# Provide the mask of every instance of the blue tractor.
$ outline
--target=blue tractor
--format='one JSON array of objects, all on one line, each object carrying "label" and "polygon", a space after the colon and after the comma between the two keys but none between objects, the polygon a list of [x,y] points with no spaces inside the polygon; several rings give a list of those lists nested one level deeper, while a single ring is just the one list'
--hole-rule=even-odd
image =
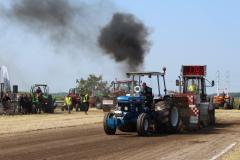
[{"label": "blue tractor", "polygon": [[[113,135],[116,133],[117,129],[123,132],[137,132],[139,136],[146,136],[153,133],[158,133],[164,131],[172,133],[179,131],[180,121],[180,112],[179,108],[175,106],[172,102],[171,98],[167,94],[165,79],[165,73],[166,69],[164,68],[163,73],[159,72],[133,72],[127,73],[127,77],[132,79],[131,93],[124,96],[117,97],[117,105],[115,111],[108,113],[105,115],[103,124],[104,130],[107,135]],[[142,83],[142,78],[147,78],[152,79],[153,77],[157,77],[157,86],[158,94],[155,96],[153,95],[151,87],[146,86],[146,83]],[[163,96],[160,91],[160,76],[163,80],[163,92]],[[137,80],[137,84],[133,83]]]}]

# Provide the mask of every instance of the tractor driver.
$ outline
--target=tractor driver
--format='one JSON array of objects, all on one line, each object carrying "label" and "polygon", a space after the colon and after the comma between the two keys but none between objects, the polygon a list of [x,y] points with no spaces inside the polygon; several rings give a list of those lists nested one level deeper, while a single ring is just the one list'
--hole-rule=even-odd
[{"label": "tractor driver", "polygon": [[38,87],[36,91],[37,94],[41,94],[42,92],[42,91],[40,87]]},{"label": "tractor driver", "polygon": [[42,95],[43,97],[42,92],[42,91],[40,87],[39,86],[36,90],[36,95],[35,96],[37,97],[35,97],[38,101],[42,101]]},{"label": "tractor driver", "polygon": [[153,99],[152,88],[147,86],[145,82],[142,84],[142,95],[145,97],[146,101],[146,106],[151,108],[152,106]]},{"label": "tractor driver", "polygon": [[197,91],[197,85],[195,83],[194,79],[192,79],[191,83],[188,87],[188,91],[194,93],[198,92]]}]

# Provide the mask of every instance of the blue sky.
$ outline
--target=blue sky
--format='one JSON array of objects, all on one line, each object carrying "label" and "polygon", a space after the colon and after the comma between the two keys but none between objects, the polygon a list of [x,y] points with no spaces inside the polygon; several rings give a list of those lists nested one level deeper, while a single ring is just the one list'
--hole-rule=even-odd
[{"label": "blue sky", "polygon": [[[142,21],[145,25],[149,27],[151,34],[149,38],[152,44],[150,51],[146,57],[144,66],[145,70],[158,71],[164,66],[167,66],[167,85],[170,90],[176,89],[175,84],[175,80],[180,72],[180,68],[182,64],[203,64],[208,66],[208,79],[216,79],[216,72],[219,70],[221,74],[222,87],[226,86],[225,81],[226,72],[230,72],[230,91],[240,91],[240,73],[239,69],[240,55],[240,1],[226,0],[214,0],[210,1],[206,0],[197,1],[185,0],[179,1],[175,0],[162,1],[122,0],[120,1],[111,2],[114,6],[103,20],[102,25],[109,21],[112,13],[116,11],[121,12],[132,13]],[[75,85],[75,78],[85,77],[91,73],[103,74],[103,77],[109,81],[118,77],[125,77],[117,71],[122,68],[122,65],[116,64],[108,57],[103,57],[101,53],[93,55],[87,50],[81,50],[86,56],[74,54],[69,57],[67,53],[61,54],[56,54],[56,52],[75,52],[71,47],[61,51],[53,47],[46,36],[40,36],[32,33],[26,29],[14,23],[9,23],[4,21],[0,22],[0,63],[8,66],[12,83],[19,84],[23,90],[27,90],[32,83],[40,82],[49,84],[52,91],[56,92],[61,91],[66,91],[71,87]],[[215,88],[208,91],[214,92]],[[78,3],[77,0],[72,3]]]},{"label": "blue sky", "polygon": [[239,77],[240,72],[238,67],[240,54],[240,1],[215,0],[211,1],[206,0],[196,1],[187,0],[181,1],[176,0],[147,2],[141,1],[133,0],[131,1],[119,1],[120,5],[128,12],[134,13],[138,17],[147,25],[151,28],[152,32],[150,39],[153,44],[150,52],[146,59],[146,69],[157,69],[161,66],[165,65],[168,69],[168,80],[172,89],[174,82],[175,84],[174,78],[179,71],[182,64],[206,64],[208,67],[208,75],[209,79],[216,79],[216,73],[219,69],[221,73],[221,81],[222,87],[226,87],[226,72],[230,72],[230,91],[239,91],[240,87],[239,82],[240,78]]}]

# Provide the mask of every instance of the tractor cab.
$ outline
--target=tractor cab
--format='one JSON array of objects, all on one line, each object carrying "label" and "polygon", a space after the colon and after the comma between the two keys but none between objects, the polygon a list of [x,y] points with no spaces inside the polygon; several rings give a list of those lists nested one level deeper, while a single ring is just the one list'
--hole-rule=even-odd
[{"label": "tractor cab", "polygon": [[[114,80],[116,81],[112,81],[110,86],[109,87],[107,96],[103,97],[104,98],[100,101],[100,105],[104,112],[110,112],[110,111],[115,109],[117,102],[117,97],[124,96],[130,94],[132,83],[132,81],[130,80]],[[137,83],[137,81],[134,81],[134,87]]]},{"label": "tractor cab", "polygon": [[[214,86],[214,81],[211,82],[211,83],[205,78],[206,76],[206,66],[182,66],[181,76],[179,76],[179,80],[176,81],[176,85],[179,86],[179,92],[184,94],[189,95],[196,96],[196,97],[199,101],[200,102],[208,102],[209,100],[207,97],[206,88]],[[207,86],[207,83],[211,84]]]},{"label": "tractor cab", "polygon": [[69,90],[69,94],[76,94],[76,88],[72,88],[70,89]]},{"label": "tractor cab", "polygon": [[[214,81],[211,82],[206,79],[206,66],[184,66],[186,65],[182,66],[181,75],[177,81],[176,80],[176,85],[179,86],[179,93],[178,93],[172,96],[176,97],[181,99],[185,101],[185,106],[188,106],[190,110],[193,114],[190,118],[190,124],[192,125],[199,126],[200,124],[204,126],[208,126],[210,124],[214,125],[215,121],[215,110],[213,104],[210,100],[210,99],[207,95],[206,88],[209,87],[213,87],[214,85]],[[184,124],[189,125],[189,124],[184,121],[183,122]],[[189,117],[188,119],[187,117],[186,122],[189,122]],[[206,84],[208,83],[209,85]]]},{"label": "tractor cab", "polygon": [[45,84],[36,84],[31,87],[31,91],[30,92],[34,94],[40,94],[40,93],[44,95],[48,95],[49,91],[49,87]]},{"label": "tractor cab", "polygon": [[[130,80],[123,80],[119,81],[115,80],[117,81],[112,81],[111,84],[110,89],[109,87],[110,93],[113,96],[119,96],[123,95],[130,94],[132,83],[132,81]],[[137,81],[134,81],[134,87],[137,83]]]},{"label": "tractor cab", "polygon": [[68,93],[71,95],[80,96],[80,89],[78,88],[70,88]]},{"label": "tractor cab", "polygon": [[[130,90],[128,95],[123,96],[119,96],[117,99],[118,109],[125,112],[137,111],[140,112],[151,110],[153,109],[154,104],[161,100],[163,96],[162,96],[160,88],[160,78],[163,78],[164,90],[164,95],[166,95],[167,89],[166,91],[165,78],[165,73],[166,69],[164,67],[164,73],[158,72],[132,72],[126,73],[127,77],[131,79],[131,86],[129,86]],[[157,92],[156,96],[154,96],[153,91],[153,86],[149,86],[149,84],[146,84],[143,80],[152,79],[156,78],[157,86]]]}]

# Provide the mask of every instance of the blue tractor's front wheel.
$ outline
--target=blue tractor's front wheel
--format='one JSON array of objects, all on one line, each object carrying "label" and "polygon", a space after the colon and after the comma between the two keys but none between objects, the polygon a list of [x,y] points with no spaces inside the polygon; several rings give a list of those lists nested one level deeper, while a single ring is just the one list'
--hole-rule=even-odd
[{"label": "blue tractor's front wheel", "polygon": [[137,120],[137,131],[139,136],[147,136],[149,133],[150,119],[148,114],[147,113],[144,113],[140,114]]},{"label": "blue tractor's front wheel", "polygon": [[116,131],[116,122],[113,116],[115,115],[112,113],[107,113],[106,115],[105,113],[103,124],[104,130],[106,134],[111,135],[115,135]]}]

